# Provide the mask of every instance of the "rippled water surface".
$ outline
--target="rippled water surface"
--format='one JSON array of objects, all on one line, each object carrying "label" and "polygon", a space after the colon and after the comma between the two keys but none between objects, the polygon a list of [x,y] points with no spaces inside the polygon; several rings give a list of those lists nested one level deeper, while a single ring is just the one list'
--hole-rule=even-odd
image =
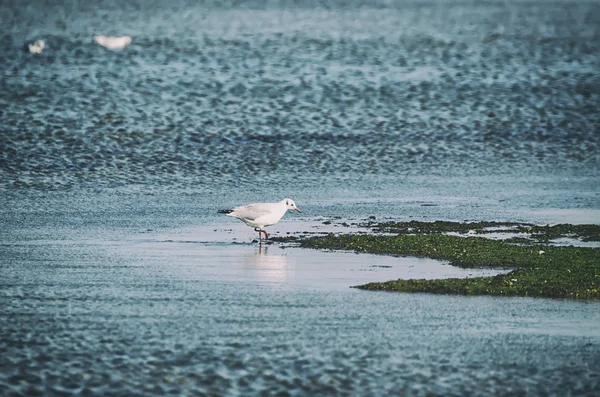
[{"label": "rippled water surface", "polygon": [[[0,320],[2,324],[0,388],[8,394],[125,394],[129,395],[166,394],[252,395],[261,393],[377,395],[402,394],[478,395],[485,394],[512,395],[515,391],[541,393],[571,392],[578,395],[593,395],[599,383],[600,353],[599,311],[596,302],[375,293],[347,288],[358,283],[395,278],[463,277],[483,274],[476,269],[463,270],[428,260],[299,250],[268,245],[259,250],[255,244],[231,242],[232,238],[245,238],[246,230],[237,228],[211,231],[212,226],[198,229],[165,229],[130,233],[122,228],[111,229],[112,237],[104,235],[92,226],[70,227],[71,235],[37,225],[24,238],[7,239],[0,248],[3,252]],[[298,228],[311,225],[290,221]]]},{"label": "rippled water surface", "polygon": [[[254,178],[291,185],[298,176],[313,180],[315,175],[482,175],[505,173],[567,172],[596,175],[600,165],[599,100],[599,47],[600,6],[598,2],[516,2],[497,3],[409,2],[389,6],[387,2],[351,2],[347,5],[275,2],[267,7],[254,3],[207,5],[179,0],[143,2],[25,2],[3,2],[0,19],[4,30],[1,50],[0,115],[3,136],[0,163],[3,187],[29,186],[55,188],[85,184],[119,186],[133,183],[189,187],[201,185],[207,189],[242,178],[238,183],[255,183]],[[91,41],[92,34],[132,35],[132,45],[125,51],[110,51]],[[43,38],[48,46],[40,55],[21,51],[24,42]]]},{"label": "rippled water surface", "polygon": [[[358,283],[401,277],[477,276],[435,261],[298,250],[270,244],[258,252],[255,231],[215,212],[233,205],[292,197],[304,212],[290,215],[270,230],[274,235],[336,231],[370,217],[399,220],[488,220],[538,223],[600,223],[600,51],[600,4],[596,1],[509,1],[503,2],[403,1],[198,2],[182,0],[120,1],[4,1],[0,2],[0,395],[269,395],[594,395],[600,387],[600,313],[598,302],[373,293],[347,288]],[[93,34],[132,36],[131,46],[123,51],[109,51],[92,41]],[[41,54],[26,53],[22,46],[41,38],[47,45]]]}]

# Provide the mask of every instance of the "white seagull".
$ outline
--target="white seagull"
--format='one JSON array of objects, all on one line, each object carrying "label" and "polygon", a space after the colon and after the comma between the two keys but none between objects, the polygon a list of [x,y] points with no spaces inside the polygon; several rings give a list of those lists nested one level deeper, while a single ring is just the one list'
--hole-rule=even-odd
[{"label": "white seagull", "polygon": [[30,53],[34,53],[39,54],[42,52],[45,47],[45,44],[43,40],[38,40],[33,43],[29,43],[28,45],[28,49]]},{"label": "white seagull", "polygon": [[130,44],[132,40],[130,36],[111,37],[107,36],[100,35],[96,35],[92,37],[97,43],[106,48],[111,49],[122,49],[126,47]]},{"label": "white seagull", "polygon": [[259,238],[261,244],[262,242],[262,233],[264,233],[266,239],[268,239],[268,233],[262,228],[278,223],[279,221],[288,210],[295,210],[301,212],[297,207],[295,203],[292,199],[287,198],[275,203],[254,203],[243,206],[239,206],[229,210],[219,210],[218,213],[223,213],[236,218],[240,220],[250,227],[254,227],[255,231],[259,232]]}]

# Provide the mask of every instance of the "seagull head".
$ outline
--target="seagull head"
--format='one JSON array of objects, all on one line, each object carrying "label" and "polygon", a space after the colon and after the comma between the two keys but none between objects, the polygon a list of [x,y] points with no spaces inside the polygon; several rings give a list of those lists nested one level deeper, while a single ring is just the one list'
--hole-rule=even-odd
[{"label": "seagull head", "polygon": [[287,210],[294,210],[300,213],[302,212],[296,205],[294,201],[291,199],[287,198],[281,201],[286,205]]}]

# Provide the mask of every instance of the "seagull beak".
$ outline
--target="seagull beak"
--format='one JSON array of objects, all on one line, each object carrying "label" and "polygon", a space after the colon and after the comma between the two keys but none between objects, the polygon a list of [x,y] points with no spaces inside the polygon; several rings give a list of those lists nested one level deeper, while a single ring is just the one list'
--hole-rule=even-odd
[{"label": "seagull beak", "polygon": [[300,209],[296,208],[295,209],[296,211],[300,213],[302,212]]}]

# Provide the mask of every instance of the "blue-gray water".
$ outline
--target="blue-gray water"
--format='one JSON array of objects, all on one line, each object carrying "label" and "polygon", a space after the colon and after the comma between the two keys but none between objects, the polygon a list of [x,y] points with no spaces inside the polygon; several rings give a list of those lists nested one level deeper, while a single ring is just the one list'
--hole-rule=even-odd
[{"label": "blue-gray water", "polygon": [[[597,302],[371,293],[346,287],[368,280],[396,276],[446,276],[458,272],[445,264],[277,248],[257,252],[252,229],[216,213],[218,209],[255,201],[275,201],[289,195],[303,210],[270,229],[275,235],[322,230],[324,218],[352,222],[369,217],[397,219],[600,223],[600,31],[600,3],[567,1],[492,2],[412,1],[291,2],[99,1],[4,1],[0,2],[0,369],[0,394],[165,395],[345,394],[350,395],[594,395],[600,387],[600,310]],[[123,51],[110,51],[91,41],[94,34],[132,36],[132,45]],[[40,55],[23,51],[23,44],[42,38],[47,46]]]},{"label": "blue-gray water", "polygon": [[[90,4],[74,0],[63,2],[3,2],[0,9],[2,27],[0,117],[2,128],[2,186],[60,189],[77,185],[120,186],[132,183],[213,189],[226,185],[256,185],[257,180],[288,186],[299,180],[315,183],[316,174],[353,179],[358,175],[466,175],[556,173],[597,176],[600,167],[599,78],[600,6],[598,2],[448,2],[357,2],[352,6],[317,6],[311,2],[262,7],[253,2],[205,6],[182,0],[141,2],[100,1]],[[124,51],[109,51],[92,42],[92,34],[133,36],[132,47]],[[22,51],[23,43],[43,38],[48,46],[40,55]]]}]

